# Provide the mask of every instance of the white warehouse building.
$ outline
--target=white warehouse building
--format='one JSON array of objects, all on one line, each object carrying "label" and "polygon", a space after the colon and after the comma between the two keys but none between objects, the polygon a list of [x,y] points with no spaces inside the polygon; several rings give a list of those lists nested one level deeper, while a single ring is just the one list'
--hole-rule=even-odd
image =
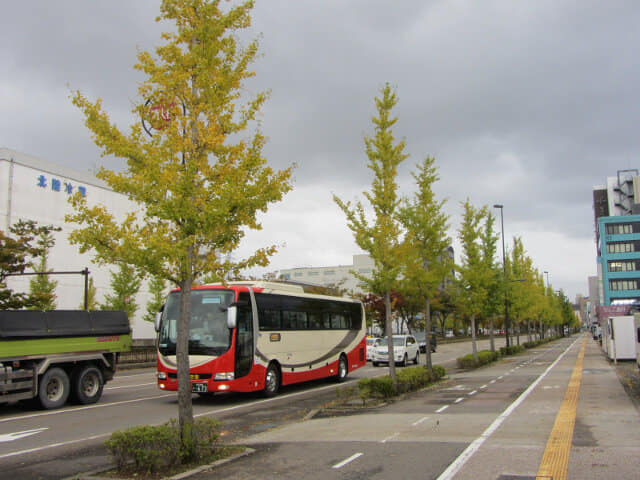
[{"label": "white warehouse building", "polygon": [[[106,206],[118,218],[124,218],[125,213],[136,207],[123,195],[113,191],[102,181],[87,173],[55,164],[6,148],[0,148],[0,229],[9,235],[8,228],[20,219],[34,221],[41,225],[52,225],[63,229],[54,233],[55,243],[48,257],[48,266],[51,271],[81,271],[87,267],[97,292],[97,302],[102,302],[105,295],[111,293],[111,271],[116,271],[114,266],[98,266],[92,262],[92,255],[79,253],[77,246],[69,243],[67,238],[73,227],[65,222],[64,217],[73,210],[67,199],[70,195],[80,191],[85,196],[89,205],[101,204]],[[84,275],[52,275],[56,283],[57,309],[79,309],[84,302]],[[150,295],[144,282],[136,298],[138,308],[131,322],[133,337],[137,341],[155,338],[153,323],[142,321]],[[6,284],[17,292],[29,292],[30,276],[7,277]]]},{"label": "white warehouse building", "polygon": [[360,280],[354,276],[353,272],[370,279],[375,266],[374,261],[366,254],[353,255],[353,265],[345,265],[321,267],[303,267],[288,269],[283,269],[279,271],[279,278],[284,280],[302,283],[313,284],[323,286],[338,285],[342,288],[348,291],[358,293],[364,293]]}]

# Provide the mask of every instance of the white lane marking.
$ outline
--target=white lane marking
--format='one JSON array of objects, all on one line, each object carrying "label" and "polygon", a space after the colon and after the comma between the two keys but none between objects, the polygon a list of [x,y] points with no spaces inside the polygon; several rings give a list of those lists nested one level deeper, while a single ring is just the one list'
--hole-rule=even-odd
[{"label": "white lane marking", "polygon": [[363,455],[363,453],[357,453],[332,467],[333,469],[337,469],[341,468],[351,462]]},{"label": "white lane marking", "polygon": [[0,434],[0,443],[13,441],[29,436],[39,433],[48,429],[48,427],[42,428],[17,432],[6,434]]},{"label": "white lane marking", "polygon": [[152,370],[150,369],[149,371],[142,373],[127,375],[123,375],[119,373],[118,374],[116,378],[118,379],[138,377],[139,376],[147,376],[151,375],[155,376],[157,374],[157,370],[155,368]]},{"label": "white lane marking", "polygon": [[494,379],[492,380],[488,383],[493,384],[497,381]]},{"label": "white lane marking", "polygon": [[390,440],[391,440],[399,436],[401,434],[397,432],[382,440],[380,443],[384,443],[383,444]]},{"label": "white lane marking", "polygon": [[411,424],[413,425],[411,426],[416,426],[422,423],[428,419],[430,417],[426,416]]},{"label": "white lane marking", "polygon": [[480,389],[484,389],[488,387],[488,386],[489,385],[485,384],[481,386]]},{"label": "white lane marking", "polygon": [[135,399],[116,402],[99,404],[89,406],[68,408],[34,414],[11,417],[3,419],[0,419],[0,423],[6,422],[40,417],[52,415],[56,415],[78,411],[109,407],[119,405],[144,401],[147,400],[167,397],[173,394],[164,394],[150,397],[144,397]]},{"label": "white lane marking", "polygon": [[442,407],[437,410],[436,409],[436,413],[440,413],[447,409],[449,406],[450,405],[446,405]]},{"label": "white lane marking", "polygon": [[475,390],[467,394],[470,396],[472,396],[476,394],[477,392],[477,390]]},{"label": "white lane marking", "polygon": [[454,402],[456,404],[461,402],[465,399],[462,397],[457,398]]},{"label": "white lane marking", "polygon": [[463,451],[436,480],[451,480],[463,467],[466,463],[479,449],[482,445],[501,425],[509,416],[526,398],[552,369],[579,340],[582,340],[581,336],[575,340],[522,394],[498,416],[490,426]]},{"label": "white lane marking", "polygon": [[6,454],[0,455],[0,459],[16,456],[29,453],[32,453],[60,446],[66,446],[71,444],[85,442],[105,437],[112,435],[109,433],[98,435],[93,436],[66,442],[62,442],[55,444],[51,444],[46,446],[33,448],[31,449],[21,451],[13,452]]},{"label": "white lane marking", "polygon": [[501,379],[505,376],[503,375],[502,375],[497,378],[500,379]]},{"label": "white lane marking", "polygon": [[128,388],[133,389],[131,388],[136,388],[142,386],[157,385],[157,382],[152,382],[150,383],[138,384],[127,386],[107,387],[104,388],[105,392],[107,390],[112,390]]}]

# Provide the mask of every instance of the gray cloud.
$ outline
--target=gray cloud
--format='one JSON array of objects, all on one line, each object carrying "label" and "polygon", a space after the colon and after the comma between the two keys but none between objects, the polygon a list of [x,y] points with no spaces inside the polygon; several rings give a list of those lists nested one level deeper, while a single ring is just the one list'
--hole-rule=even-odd
[{"label": "gray cloud", "polygon": [[[640,75],[635,49],[640,42],[640,9],[634,1],[449,2],[445,1],[364,1],[259,0],[254,11],[252,29],[241,37],[261,35],[262,58],[255,64],[257,75],[246,87],[247,94],[270,88],[272,95],[261,116],[262,128],[270,140],[264,152],[277,168],[297,163],[296,186],[320,196],[314,208],[325,205],[324,213],[313,212],[327,222],[326,211],[343,221],[330,199],[333,190],[353,199],[370,183],[362,137],[372,134],[373,98],[387,80],[398,89],[396,137],[405,139],[411,157],[402,168],[400,182],[405,192],[411,189],[409,172],[424,155],[436,156],[440,171],[439,193],[448,199],[454,227],[460,211],[459,202],[469,196],[476,204],[504,203],[508,236],[531,233],[538,265],[559,261],[557,240],[586,246],[593,236],[591,188],[620,169],[635,168],[639,152],[636,129],[640,114],[637,87]],[[40,1],[6,3],[1,23],[4,38],[0,50],[5,75],[0,80],[0,145],[85,170],[102,163],[79,114],[68,99],[69,87],[79,89],[92,98],[103,97],[105,107],[122,128],[137,120],[129,114],[141,75],[133,70],[137,48],[153,50],[165,25],[155,23],[159,1],[54,2]],[[309,226],[295,232],[298,245],[292,259],[350,259],[348,232],[305,254],[305,229],[315,230]],[[552,276],[572,294],[586,290],[586,275],[595,273],[595,248],[563,276]],[[547,232],[557,243],[546,246],[537,232]],[[277,217],[289,219],[299,211],[285,202],[290,212]],[[323,250],[341,253],[327,257]]]}]

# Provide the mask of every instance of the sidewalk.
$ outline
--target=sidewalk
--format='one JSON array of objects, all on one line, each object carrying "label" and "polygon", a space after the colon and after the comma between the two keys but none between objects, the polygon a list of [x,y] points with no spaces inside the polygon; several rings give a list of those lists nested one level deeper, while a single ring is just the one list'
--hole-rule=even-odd
[{"label": "sidewalk", "polygon": [[[571,443],[566,478],[579,480],[634,479],[640,477],[640,413],[618,379],[616,367],[608,361],[597,343],[588,337],[586,344],[573,436],[564,440]],[[531,479],[535,478],[549,437],[567,389],[569,373],[575,366],[579,350],[583,342],[581,338],[568,353],[548,374],[509,418],[484,444],[453,478],[458,479]]]}]

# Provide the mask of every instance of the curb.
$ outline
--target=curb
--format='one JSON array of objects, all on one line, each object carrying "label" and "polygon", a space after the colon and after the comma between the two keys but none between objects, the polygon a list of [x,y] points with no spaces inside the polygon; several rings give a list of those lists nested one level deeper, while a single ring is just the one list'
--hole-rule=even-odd
[{"label": "curb", "polygon": [[[193,476],[206,470],[214,468],[236,460],[254,453],[255,449],[247,447],[243,451],[212,463],[199,466],[187,471],[168,477],[163,477],[163,480],[181,480]],[[108,469],[101,468],[101,469],[79,474],[73,475],[62,480],[124,480],[124,477],[101,476],[99,475],[112,469],[113,466]]]}]

